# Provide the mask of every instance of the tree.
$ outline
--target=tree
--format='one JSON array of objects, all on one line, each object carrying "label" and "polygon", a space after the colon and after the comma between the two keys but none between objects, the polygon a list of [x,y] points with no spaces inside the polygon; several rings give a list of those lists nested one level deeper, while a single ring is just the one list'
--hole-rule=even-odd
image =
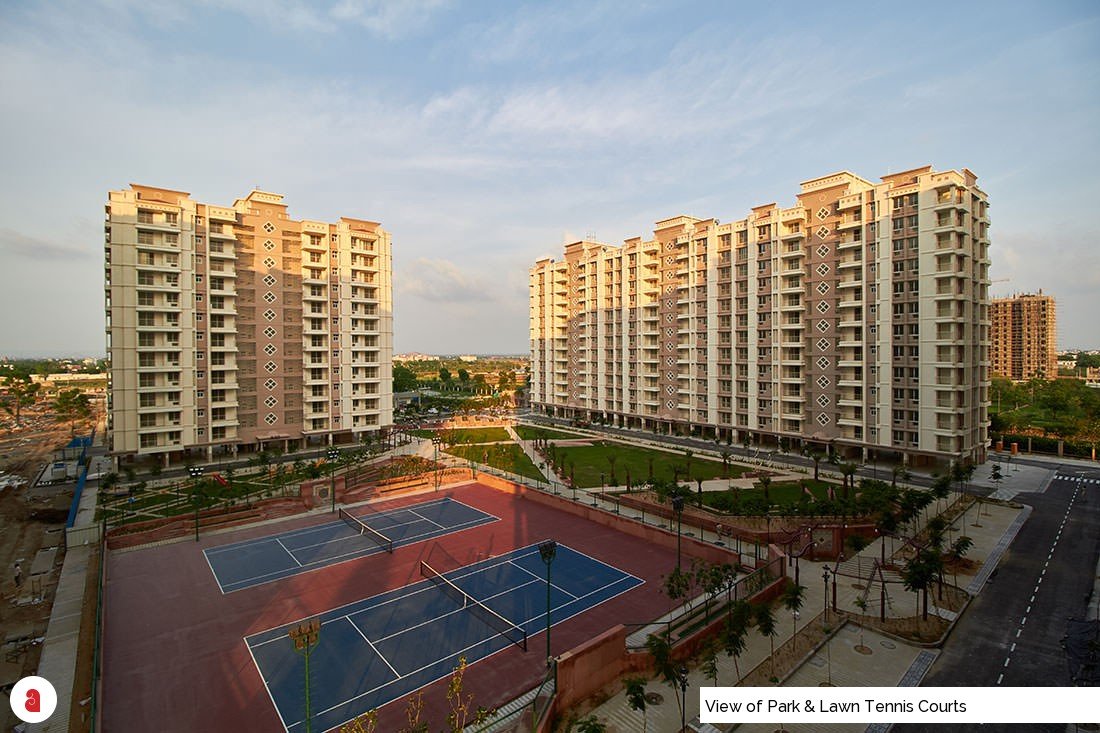
[{"label": "tree", "polygon": [[637,712],[641,712],[643,717],[643,733],[647,732],[647,721],[646,682],[644,677],[631,677],[624,680],[627,703],[630,708]]},{"label": "tree", "polygon": [[891,485],[893,488],[897,488],[897,483],[899,479],[904,482],[910,480],[910,473],[904,465],[893,466]]},{"label": "tree", "polygon": [[92,414],[89,397],[75,388],[59,392],[53,403],[53,409],[61,420],[69,420],[71,425],[71,431],[75,431],[75,422],[79,419],[86,419]]},{"label": "tree", "polygon": [[439,380],[443,383],[446,384],[451,381],[452,377],[450,370],[445,367],[440,367],[438,371]]},{"label": "tree", "polygon": [[999,484],[1004,478],[1001,471],[1000,465],[995,463],[991,469],[991,474],[990,479],[994,482],[995,486],[999,489]]},{"label": "tree", "polygon": [[718,638],[712,638],[705,646],[702,652],[703,660],[701,668],[703,673],[706,678],[712,680],[713,686],[718,687],[719,670],[717,660],[717,656],[719,649]]},{"label": "tree", "polygon": [[680,698],[680,691],[676,665],[672,655],[672,646],[666,634],[650,634],[647,638],[646,647],[653,659],[655,676],[663,681],[673,689],[675,698],[678,706],[678,711],[682,712],[683,708]]},{"label": "tree", "polygon": [[513,371],[509,370],[501,370],[498,375],[498,387],[501,391],[514,389],[515,384],[515,375]]},{"label": "tree", "polygon": [[468,371],[464,368],[459,368],[457,371],[458,378],[461,383],[466,384],[470,381],[470,375]]},{"label": "tree", "polygon": [[726,654],[734,659],[737,682],[740,682],[739,657],[745,650],[747,643],[746,637],[752,613],[752,609],[748,602],[742,599],[734,600],[729,609],[729,613],[723,635],[723,643]]},{"label": "tree", "polygon": [[804,602],[805,587],[795,583],[793,581],[788,583],[781,596],[780,599],[785,608],[792,613],[792,639],[797,634],[797,615],[801,608]]},{"label": "tree", "polygon": [[819,479],[819,468],[821,460],[825,459],[825,454],[815,447],[808,447],[805,451],[805,455],[813,461],[814,467],[814,480],[816,483]]},{"label": "tree", "polygon": [[774,640],[777,633],[776,622],[774,614],[770,606],[766,603],[755,604],[753,613],[759,633],[768,638],[770,643],[770,656],[772,676],[775,678]]},{"label": "tree", "polygon": [[4,378],[3,385],[7,394],[0,398],[0,405],[15,418],[16,426],[21,425],[21,412],[24,407],[28,407],[34,404],[41,386],[19,376],[8,376]]},{"label": "tree", "polygon": [[842,462],[839,467],[843,476],[843,493],[846,500],[850,497],[850,490],[854,490],[855,486],[854,476],[858,468],[858,464],[851,462]]},{"label": "tree", "polygon": [[919,551],[906,565],[902,574],[903,585],[907,589],[923,595],[923,603],[922,618],[927,620],[928,591],[942,570],[942,563],[939,553],[926,548]]},{"label": "tree", "polygon": [[593,714],[578,721],[578,733],[605,733],[607,730],[607,725],[598,719],[597,715]]},{"label": "tree", "polygon": [[770,491],[771,477],[766,475],[760,477],[758,481],[758,485],[762,490],[765,504],[770,508]]},{"label": "tree", "polygon": [[410,369],[399,363],[394,363],[392,372],[393,388],[393,392],[406,392],[415,390],[417,387],[417,379],[415,373]]},{"label": "tree", "polygon": [[460,657],[457,665],[453,670],[452,675],[447,687],[446,698],[452,710],[447,715],[447,725],[451,733],[460,733],[465,729],[468,720],[473,724],[485,722],[490,713],[483,708],[477,708],[471,720],[471,707],[473,700],[473,694],[463,695],[463,684],[464,674],[467,666],[465,657]]}]

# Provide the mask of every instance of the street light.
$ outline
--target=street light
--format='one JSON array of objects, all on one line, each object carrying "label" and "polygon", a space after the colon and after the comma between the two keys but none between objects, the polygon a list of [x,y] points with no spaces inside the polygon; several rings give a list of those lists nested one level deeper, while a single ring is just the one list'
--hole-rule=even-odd
[{"label": "street light", "polygon": [[552,663],[550,641],[551,621],[551,565],[556,555],[557,542],[553,540],[548,540],[538,545],[539,554],[547,569],[547,579],[546,583],[547,595],[546,626],[546,660],[548,668]]},{"label": "street light", "polygon": [[823,571],[824,591],[825,591],[824,598],[824,610],[823,627],[828,621],[828,586],[830,575],[828,567],[826,566]]},{"label": "street light", "polygon": [[309,659],[312,652],[319,642],[319,634],[321,626],[319,619],[315,618],[298,625],[290,630],[288,635],[293,642],[295,651],[303,656],[305,661],[305,726],[306,733],[311,733],[310,686]]},{"label": "street light", "polygon": [[441,439],[439,435],[435,434],[432,438],[434,453],[435,484],[435,489],[438,491],[440,484],[440,473],[438,459],[439,447]]},{"label": "street light", "polygon": [[688,686],[688,668],[682,663],[677,671],[677,678],[681,692],[681,732],[686,728],[686,693]]},{"label": "street light", "polygon": [[684,497],[677,495],[672,498],[672,506],[677,516],[677,567],[678,573],[681,569],[681,525],[682,513],[684,506]]},{"label": "street light", "polygon": [[327,451],[326,457],[330,464],[330,488],[331,510],[334,514],[336,512],[335,491],[335,472],[336,462],[340,456],[340,449],[331,446]]},{"label": "street light", "polygon": [[204,467],[200,466],[188,466],[188,472],[192,480],[192,499],[195,509],[195,517],[194,521],[195,527],[195,537],[197,543],[199,540],[199,500],[197,486],[198,477],[201,477],[204,471]]}]

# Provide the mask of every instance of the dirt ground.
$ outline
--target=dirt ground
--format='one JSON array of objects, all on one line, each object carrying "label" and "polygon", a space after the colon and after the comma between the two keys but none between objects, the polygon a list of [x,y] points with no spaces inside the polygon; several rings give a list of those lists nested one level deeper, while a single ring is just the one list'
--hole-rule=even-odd
[{"label": "dirt ground", "polygon": [[[63,557],[64,527],[75,485],[67,483],[31,488],[34,481],[57,449],[64,447],[71,439],[72,429],[69,423],[57,423],[45,404],[23,410],[20,426],[16,427],[12,419],[6,419],[0,427],[0,472],[23,479],[26,483],[17,486],[5,485],[0,489],[0,634],[3,640],[15,630],[29,630],[35,640],[45,635]],[[6,690],[20,678],[37,670],[41,649],[41,642],[21,648],[5,643],[0,661],[0,685]],[[61,547],[51,572],[36,578],[29,577],[31,565],[39,548]],[[0,729],[9,730],[18,722],[6,704],[0,710]],[[17,588],[14,578],[14,564],[20,562],[23,583]],[[92,426],[88,424],[75,426],[78,434],[86,434]]]}]

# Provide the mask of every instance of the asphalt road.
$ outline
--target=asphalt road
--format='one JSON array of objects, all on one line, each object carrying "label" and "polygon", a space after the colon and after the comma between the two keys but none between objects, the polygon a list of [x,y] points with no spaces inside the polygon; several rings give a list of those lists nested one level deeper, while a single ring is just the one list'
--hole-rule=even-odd
[{"label": "asphalt road", "polygon": [[[1069,618],[1083,618],[1094,581],[1100,549],[1100,483],[1078,483],[1077,479],[1055,478],[1044,494],[1020,494],[1014,499],[1035,509],[1000,562],[996,573],[966,611],[921,686],[1010,686],[1029,687],[1070,685],[1067,661],[1060,644]],[[1028,725],[906,724],[893,727],[897,733],[1032,731],[1039,733],[1065,733],[1066,724]],[[1063,464],[1058,474],[1100,479],[1100,471]]]}]

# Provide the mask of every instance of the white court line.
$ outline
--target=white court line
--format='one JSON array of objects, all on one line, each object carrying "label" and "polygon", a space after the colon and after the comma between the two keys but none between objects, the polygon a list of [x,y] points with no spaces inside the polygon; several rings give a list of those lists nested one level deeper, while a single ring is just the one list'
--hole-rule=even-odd
[{"label": "white court line", "polygon": [[[540,576],[513,562],[509,561],[509,564],[539,580],[544,580]],[[551,587],[558,590],[574,599],[578,598],[577,596],[555,584],[551,583]]]},{"label": "white court line", "polygon": [[408,511],[423,520],[442,528],[443,526],[432,520],[420,514],[414,510],[410,510]]},{"label": "white court line", "polygon": [[[296,536],[305,535],[338,526],[348,526],[341,520],[337,520],[297,530],[293,530],[260,537],[253,538],[211,548],[204,551],[210,553],[216,553],[269,540],[273,537],[287,538]],[[374,513],[381,516],[386,516],[404,511],[406,507],[402,507]],[[429,506],[441,504],[452,500],[445,498],[422,503],[414,506]]]},{"label": "white court line", "polygon": [[[499,633],[494,633],[462,649],[447,656],[433,661],[419,668],[400,676],[395,680],[390,680],[385,683],[314,714],[321,715],[332,711],[340,707],[348,705],[360,698],[373,693],[397,682],[406,677],[416,674],[437,664],[444,662],[448,659],[460,656],[465,652],[481,644],[500,637]],[[567,617],[556,621],[553,625],[555,626],[565,622],[579,614],[595,608],[645,583],[645,581],[620,570],[618,579],[613,582],[600,587],[578,598],[583,598],[615,586],[625,580],[631,579],[639,581],[637,584],[603,600],[598,604],[582,609]],[[447,672],[417,688],[401,693],[404,695],[427,686],[451,674]],[[510,644],[494,652],[478,659],[477,662],[482,661],[510,648]],[[544,616],[538,615],[524,621],[521,627]],[[298,721],[287,728],[288,732],[293,727],[302,725],[302,721]],[[571,551],[582,554],[571,548],[567,548]]]},{"label": "white court line", "polygon": [[285,551],[298,566],[298,567],[302,567],[302,564],[286,546],[282,542],[277,536],[275,540],[278,545]]},{"label": "white court line", "polygon": [[[265,584],[300,574],[296,572],[289,575],[280,575],[288,570],[279,570],[232,582],[223,587],[222,594]],[[363,557],[383,552],[382,548],[373,545],[357,551],[329,557],[325,559],[312,561],[301,565],[303,569],[311,566],[326,567],[339,564]],[[429,532],[417,535],[409,535],[402,538],[400,547],[411,544],[422,538],[428,538],[441,537],[464,528],[468,525],[487,524],[495,520],[482,518],[448,528],[449,532],[441,533]],[[359,534],[352,537],[332,541],[341,542],[358,538]],[[274,575],[281,576],[260,582],[253,582],[262,578],[268,578]],[[231,586],[241,586],[230,591],[223,590]],[[339,558],[348,558],[343,561]]]},{"label": "white court line", "polygon": [[246,645],[254,664],[255,668],[261,679],[279,719],[284,728],[288,731],[290,730],[282,716],[276,703],[266,680],[263,675],[262,669],[256,660],[254,653],[253,655],[252,647],[247,644],[247,637],[245,637]]},{"label": "white court line", "polygon": [[[408,632],[465,610],[464,606],[431,618],[412,626],[402,628],[399,632],[378,638],[378,641],[385,641]],[[529,582],[516,586],[510,587],[498,593],[479,600],[484,604],[496,598],[510,593],[514,591],[532,584],[537,581],[527,581]],[[522,630],[522,625],[510,620],[508,621]]]},{"label": "white court line", "polygon": [[348,622],[359,634],[370,647],[394,674],[399,678],[401,677],[400,673],[391,665],[383,654],[378,650],[367,636],[363,632],[349,617],[344,617]]},{"label": "white court line", "polygon": [[[425,579],[404,588],[417,588],[410,591],[367,606],[361,609],[351,612],[356,614],[366,610],[383,607],[387,605],[435,588],[434,584]],[[306,616],[256,633],[245,638],[249,638],[270,632],[270,631],[299,623],[314,616]],[[510,561],[509,557],[498,562],[473,570],[469,573],[454,576],[451,581],[490,568],[505,564]],[[332,613],[347,607],[359,604],[370,599],[359,599],[328,610],[326,613]],[[537,553],[537,548],[528,552],[523,552],[529,548],[519,548],[516,552],[522,552],[520,556],[524,556]],[[257,643],[255,647],[283,638],[281,634],[266,641]],[[322,625],[329,622],[339,620],[342,616],[326,621],[322,621]],[[422,584],[420,588],[415,587]]]},{"label": "white court line", "polygon": [[[356,533],[347,537],[339,537],[330,539],[317,543],[296,547],[294,551],[300,551],[358,538],[360,534]],[[414,519],[412,521],[387,525],[384,529],[388,530],[390,529],[404,527],[420,523],[420,520]],[[382,532],[383,531],[379,528],[364,522],[366,524],[376,531]],[[345,527],[354,532],[355,530],[349,527],[345,523],[341,522]],[[363,520],[363,516],[356,515]]]}]

